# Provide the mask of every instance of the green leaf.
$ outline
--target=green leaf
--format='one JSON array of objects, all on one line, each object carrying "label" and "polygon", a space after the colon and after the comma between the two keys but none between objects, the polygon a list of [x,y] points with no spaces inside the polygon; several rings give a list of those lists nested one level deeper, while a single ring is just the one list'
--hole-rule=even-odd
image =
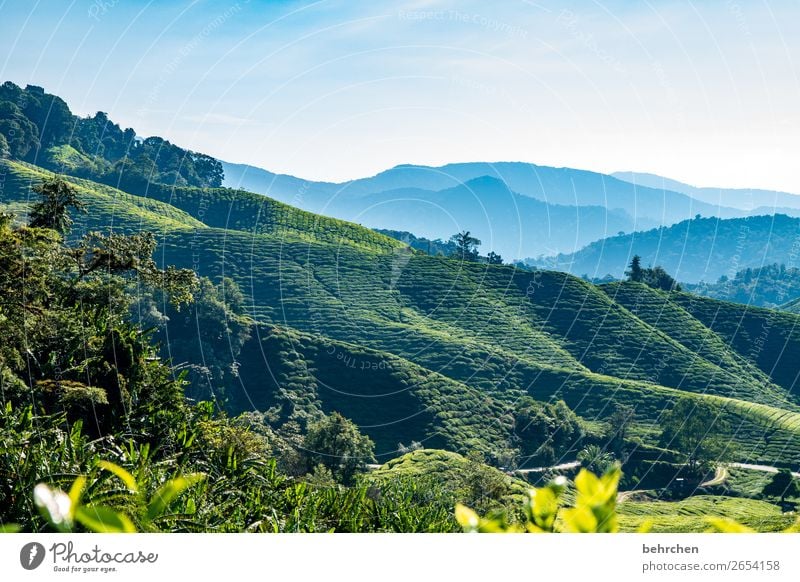
[{"label": "green leaf", "polygon": [[576,507],[564,510],[562,514],[564,523],[565,531],[573,533],[594,533],[598,531],[598,523],[597,519],[590,509],[586,507]]},{"label": "green leaf", "polygon": [[546,531],[552,531],[559,507],[558,498],[556,491],[549,487],[530,490],[527,506],[529,520],[538,527]]},{"label": "green leaf", "polygon": [[722,533],[754,533],[754,530],[748,527],[743,525],[732,519],[723,517],[707,517],[706,520],[711,526],[711,531]]},{"label": "green leaf", "polygon": [[76,520],[93,532],[102,533],[135,533],[136,529],[131,520],[124,514],[104,506],[94,505],[86,505],[78,508],[76,512]]},{"label": "green leaf", "polygon": [[599,479],[591,472],[583,468],[576,477],[574,482],[578,493],[583,495],[588,498],[592,498],[600,493],[601,483]]},{"label": "green leaf", "polygon": [[147,519],[151,521],[164,513],[171,502],[179,496],[186,489],[205,479],[205,475],[201,473],[197,473],[184,476],[177,477],[169,481],[160,487],[153,496],[147,508]]},{"label": "green leaf", "polygon": [[460,503],[455,506],[455,516],[456,520],[462,527],[465,531],[476,531],[480,521],[476,512]]},{"label": "green leaf", "polygon": [[99,459],[97,466],[110,472],[117,476],[126,486],[130,490],[134,492],[138,492],[138,486],[135,479],[128,471],[113,463]]},{"label": "green leaf", "polygon": [[74,517],[74,513],[76,509],[80,504],[81,497],[87,481],[86,476],[80,475],[75,480],[72,485],[68,494],[71,503],[71,507]]},{"label": "green leaf", "polygon": [[6,524],[0,525],[0,534],[7,533],[17,533],[21,531],[21,527],[17,524],[10,523]]}]

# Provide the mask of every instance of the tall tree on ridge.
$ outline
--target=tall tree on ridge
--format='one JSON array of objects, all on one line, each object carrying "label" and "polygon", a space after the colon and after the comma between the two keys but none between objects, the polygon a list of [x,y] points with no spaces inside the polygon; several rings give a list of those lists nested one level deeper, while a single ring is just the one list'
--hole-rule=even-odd
[{"label": "tall tree on ridge", "polygon": [[478,257],[478,252],[477,248],[481,243],[481,241],[471,235],[470,231],[462,231],[450,237],[450,241],[456,245],[456,249],[453,256],[460,259],[470,261],[477,261]]},{"label": "tall tree on ridge", "polygon": [[629,281],[642,282],[644,277],[644,271],[641,266],[641,257],[638,255],[634,255],[629,266],[629,268],[625,273]]}]

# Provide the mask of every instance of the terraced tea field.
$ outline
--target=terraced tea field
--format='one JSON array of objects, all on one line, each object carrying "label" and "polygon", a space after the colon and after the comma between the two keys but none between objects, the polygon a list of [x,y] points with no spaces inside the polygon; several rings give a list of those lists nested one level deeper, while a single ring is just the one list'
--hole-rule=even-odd
[{"label": "terraced tea field", "polygon": [[[226,189],[169,188],[155,184],[145,199],[109,187],[71,178],[92,212],[77,218],[74,237],[86,229],[112,227],[127,231],[152,230],[159,238],[158,262],[196,269],[200,275],[232,277],[241,285],[250,315],[261,324],[240,357],[241,390],[230,398],[231,412],[278,407],[285,417],[317,410],[341,410],[377,441],[379,455],[393,454],[399,442],[415,440],[457,451],[502,451],[513,447],[512,405],[525,393],[541,400],[562,399],[580,415],[597,425],[619,402],[636,406],[636,432],[652,445],[662,412],[682,396],[714,404],[719,414],[707,420],[712,430],[718,419],[726,421],[734,460],[770,463],[793,462],[800,457],[800,404],[796,382],[800,369],[800,316],[676,293],[666,294],[635,283],[596,286],[564,273],[471,263],[413,252],[398,241],[350,223],[308,213],[258,195]],[[32,166],[1,161],[3,205],[23,213],[30,198],[29,184],[49,174]]]}]

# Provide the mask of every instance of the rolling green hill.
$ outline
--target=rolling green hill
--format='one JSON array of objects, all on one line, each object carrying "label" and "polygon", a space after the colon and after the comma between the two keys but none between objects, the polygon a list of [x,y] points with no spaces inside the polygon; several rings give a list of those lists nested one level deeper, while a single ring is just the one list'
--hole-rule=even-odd
[{"label": "rolling green hill", "polygon": [[[205,228],[203,223],[176,207],[159,201],[132,195],[114,188],[79,178],[69,178],[70,182],[75,186],[81,199],[89,209],[89,213],[74,213],[75,227],[77,232],[113,228],[125,232],[135,232],[143,230],[149,230],[157,233],[172,230]],[[0,159],[0,173],[3,177],[2,195],[1,202],[24,216],[31,196],[30,187],[46,178],[53,176],[52,172],[30,164]]]},{"label": "rolling green hill", "polygon": [[[228,395],[231,411],[266,410],[281,421],[305,419],[316,411],[339,410],[356,421],[378,444],[377,455],[394,455],[399,442],[418,441],[464,453],[476,449],[497,460],[516,447],[513,422],[514,405],[523,394],[545,401],[562,399],[589,422],[608,417],[615,403],[635,405],[638,433],[652,444],[660,414],[682,396],[713,403],[729,425],[736,458],[774,463],[792,462],[800,453],[800,400],[796,384],[800,347],[795,329],[800,317],[676,293],[666,294],[634,283],[599,287],[567,274],[465,262],[413,252],[401,242],[353,224],[304,212],[260,196],[233,190],[151,185],[147,198],[129,195],[107,186],[72,179],[92,211],[78,220],[76,231],[108,225],[128,230],[154,230],[159,236],[158,262],[194,268],[200,275],[232,277],[241,286],[249,314],[259,324],[238,358],[239,386]],[[3,162],[3,204],[22,212],[29,198],[28,185],[46,172],[20,163]]]}]

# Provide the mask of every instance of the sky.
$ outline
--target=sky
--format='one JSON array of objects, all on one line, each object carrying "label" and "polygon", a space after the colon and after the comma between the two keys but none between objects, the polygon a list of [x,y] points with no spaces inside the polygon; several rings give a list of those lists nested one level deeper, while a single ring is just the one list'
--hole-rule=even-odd
[{"label": "sky", "polygon": [[521,161],[607,172],[629,170],[657,173],[698,186],[759,187],[800,193],[800,34],[800,2],[776,0],[765,2],[737,0],[602,2],[409,0],[392,2],[241,0],[179,2],[120,0],[0,0],[0,81],[39,85],[65,99],[75,113],[85,115],[104,110],[119,124],[231,162],[241,162],[310,179],[340,180],[371,175],[401,163],[437,165],[468,161]]}]

